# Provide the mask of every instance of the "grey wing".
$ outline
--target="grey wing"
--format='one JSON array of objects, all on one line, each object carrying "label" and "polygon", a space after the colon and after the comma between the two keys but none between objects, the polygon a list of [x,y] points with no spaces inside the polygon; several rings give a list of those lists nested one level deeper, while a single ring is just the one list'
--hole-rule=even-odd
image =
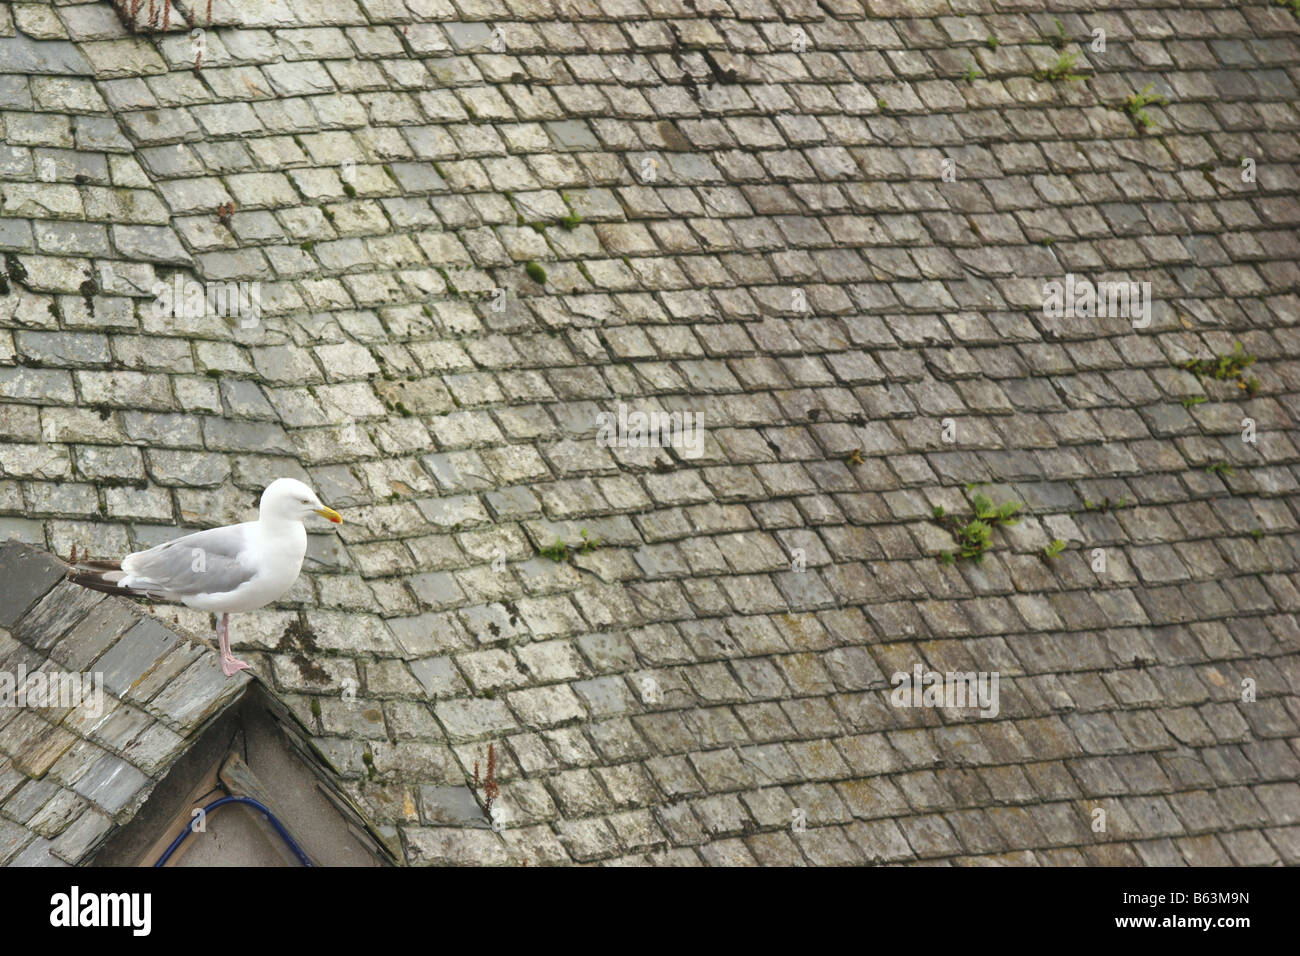
[{"label": "grey wing", "polygon": [[256,576],[259,569],[240,557],[246,546],[244,525],[235,525],[196,532],[144,551],[128,555],[121,564],[125,576],[118,582],[121,586],[181,596],[232,592]]}]

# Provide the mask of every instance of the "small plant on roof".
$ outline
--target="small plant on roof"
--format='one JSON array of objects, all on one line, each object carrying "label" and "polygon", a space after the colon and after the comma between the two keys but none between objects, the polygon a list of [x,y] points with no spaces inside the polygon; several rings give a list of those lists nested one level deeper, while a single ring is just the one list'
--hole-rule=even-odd
[{"label": "small plant on roof", "polygon": [[1160,94],[1150,94],[1153,84],[1147,84],[1139,91],[1129,94],[1124,103],[1123,108],[1135,122],[1143,129],[1149,129],[1154,126],[1154,120],[1145,112],[1145,107],[1149,105],[1165,105],[1169,102],[1167,98]]},{"label": "small plant on roof", "polygon": [[1066,53],[1062,52],[1058,57],[1053,66],[1045,70],[1039,70],[1034,74],[1034,78],[1041,81],[1054,82],[1064,80],[1070,82],[1078,82],[1085,79],[1084,75],[1073,72],[1079,57],[1080,53]]},{"label": "small plant on roof", "polygon": [[525,271],[529,278],[539,285],[545,285],[547,280],[547,274],[544,268],[535,261],[529,260],[525,266]]},{"label": "small plant on roof", "polygon": [[845,458],[846,464],[855,465],[860,465],[864,464],[865,460],[861,449],[853,449]]},{"label": "small plant on roof", "polygon": [[568,555],[568,547],[563,540],[558,537],[553,545],[539,549],[540,554],[558,563],[566,560]]},{"label": "small plant on roof", "polygon": [[499,795],[500,789],[496,779],[496,762],[494,744],[490,743],[487,758],[486,778],[480,781],[478,760],[474,765],[474,777],[471,789],[478,791],[481,787],[484,797],[484,811],[490,821],[492,817],[492,804]]},{"label": "small plant on roof", "polygon": [[601,545],[601,539],[597,538],[590,538],[587,530],[585,528],[580,530],[580,535],[583,543],[576,548],[577,553],[586,555],[594,552]]},{"label": "small plant on roof", "polygon": [[1009,501],[997,506],[986,495],[976,494],[972,500],[975,515],[968,521],[947,514],[943,506],[935,506],[933,513],[935,521],[951,533],[957,541],[958,548],[957,552],[943,551],[938,556],[941,563],[952,564],[958,560],[968,560],[979,563],[991,546],[991,534],[994,527],[1016,525],[1020,520],[1018,514],[1022,506],[1019,502]]},{"label": "small plant on roof", "polygon": [[1115,510],[1119,510],[1130,506],[1127,496],[1123,496],[1117,501],[1112,502],[1111,498],[1108,496],[1098,503],[1085,498],[1085,511],[1096,511],[1102,513],[1107,513]]},{"label": "small plant on roof", "polygon": [[1062,553],[1066,546],[1066,542],[1058,538],[1054,540],[1044,548],[1044,554],[1047,559],[1055,559]]},{"label": "small plant on roof", "polygon": [[1177,367],[1191,372],[1199,377],[1207,377],[1221,381],[1235,380],[1238,389],[1245,391],[1252,396],[1258,392],[1260,384],[1257,378],[1245,375],[1244,370],[1254,364],[1258,359],[1245,351],[1243,345],[1238,341],[1231,352],[1222,354],[1210,359],[1193,359],[1180,363]]},{"label": "small plant on roof", "polygon": [[995,35],[989,35],[985,42],[986,46],[992,51],[997,51],[1001,41]]},{"label": "small plant on roof", "polygon": [[1216,462],[1206,466],[1205,470],[1207,473],[1222,477],[1231,477],[1234,473],[1233,469],[1227,462]]},{"label": "small plant on roof", "polygon": [[963,75],[967,83],[972,83],[983,76],[972,61],[968,66]]},{"label": "small plant on roof", "polygon": [[1062,22],[1059,18],[1053,17],[1056,32],[1048,38],[1049,45],[1058,50],[1062,49],[1070,42],[1070,38]]}]

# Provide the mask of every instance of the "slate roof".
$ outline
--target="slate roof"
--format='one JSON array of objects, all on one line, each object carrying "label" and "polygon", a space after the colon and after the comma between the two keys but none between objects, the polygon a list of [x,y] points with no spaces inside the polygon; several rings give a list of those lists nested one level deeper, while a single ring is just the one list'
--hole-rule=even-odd
[{"label": "slate roof", "polygon": [[[0,242],[9,290],[0,300],[0,531],[55,551],[116,555],[191,527],[245,520],[271,477],[305,477],[346,520],[338,534],[313,534],[307,571],[282,605],[234,620],[235,645],[315,732],[357,801],[398,840],[408,862],[1220,864],[1300,863],[1300,638],[1297,269],[1300,20],[1276,3],[1114,3],[1095,13],[1041,0],[373,0],[214,1],[199,62],[178,4],[167,31],[130,32],[105,2],[0,5]],[[1001,674],[999,716],[889,705],[889,676],[916,666]],[[1152,283],[1152,321],[1044,316],[1043,284],[1066,276]],[[703,413],[705,452],[597,446],[596,415],[619,406]],[[181,279],[262,283],[259,321],[157,316],[153,286]],[[938,561],[953,540],[932,509],[969,516],[974,493],[1025,501],[1025,521],[996,531],[983,563]],[[458,791],[493,745],[501,832],[469,826]],[[1179,364],[1229,353],[1237,341],[1257,361],[1241,376],[1194,375]],[[539,553],[560,538],[577,547],[584,529],[600,546],[557,563]],[[1037,78],[1071,53],[1080,80]],[[1147,84],[1164,103],[1123,108]],[[205,631],[206,616],[179,610],[182,624]]]},{"label": "slate roof", "polygon": [[63,698],[74,706],[14,706],[11,697],[0,711],[0,865],[57,866],[84,863],[116,827],[131,819],[172,765],[208,723],[239,697],[251,679],[245,673],[228,680],[222,672],[218,654],[126,600],[87,590],[62,580],[66,566],[39,550],[11,541],[0,546],[0,670],[20,681],[20,674],[102,674],[102,695]]}]

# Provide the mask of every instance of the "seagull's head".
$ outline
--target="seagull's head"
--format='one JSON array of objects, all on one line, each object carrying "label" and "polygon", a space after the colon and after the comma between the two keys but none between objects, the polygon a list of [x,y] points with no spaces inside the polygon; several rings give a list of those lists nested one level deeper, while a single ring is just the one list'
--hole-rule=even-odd
[{"label": "seagull's head", "polygon": [[278,478],[265,489],[260,500],[259,517],[265,519],[302,521],[314,513],[322,516],[334,523],[342,523],[341,516],[334,510],[323,505],[313,490],[299,480],[288,478]]}]

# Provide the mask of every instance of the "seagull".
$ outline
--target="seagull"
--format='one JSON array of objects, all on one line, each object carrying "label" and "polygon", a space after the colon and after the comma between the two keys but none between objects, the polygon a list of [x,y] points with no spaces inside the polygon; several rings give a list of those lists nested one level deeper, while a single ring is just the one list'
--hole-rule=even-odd
[{"label": "seagull", "polygon": [[181,604],[220,615],[217,630],[224,674],[229,678],[250,665],[231,655],[228,614],[255,610],[275,601],[289,590],[297,579],[306,552],[307,536],[303,521],[314,513],[336,524],[343,522],[337,511],[323,505],[313,490],[297,479],[279,478],[267,486],[260,499],[258,520],[192,533],[147,550],[131,553],[117,562],[76,560],[75,553],[66,579],[82,586],[108,593]]}]

